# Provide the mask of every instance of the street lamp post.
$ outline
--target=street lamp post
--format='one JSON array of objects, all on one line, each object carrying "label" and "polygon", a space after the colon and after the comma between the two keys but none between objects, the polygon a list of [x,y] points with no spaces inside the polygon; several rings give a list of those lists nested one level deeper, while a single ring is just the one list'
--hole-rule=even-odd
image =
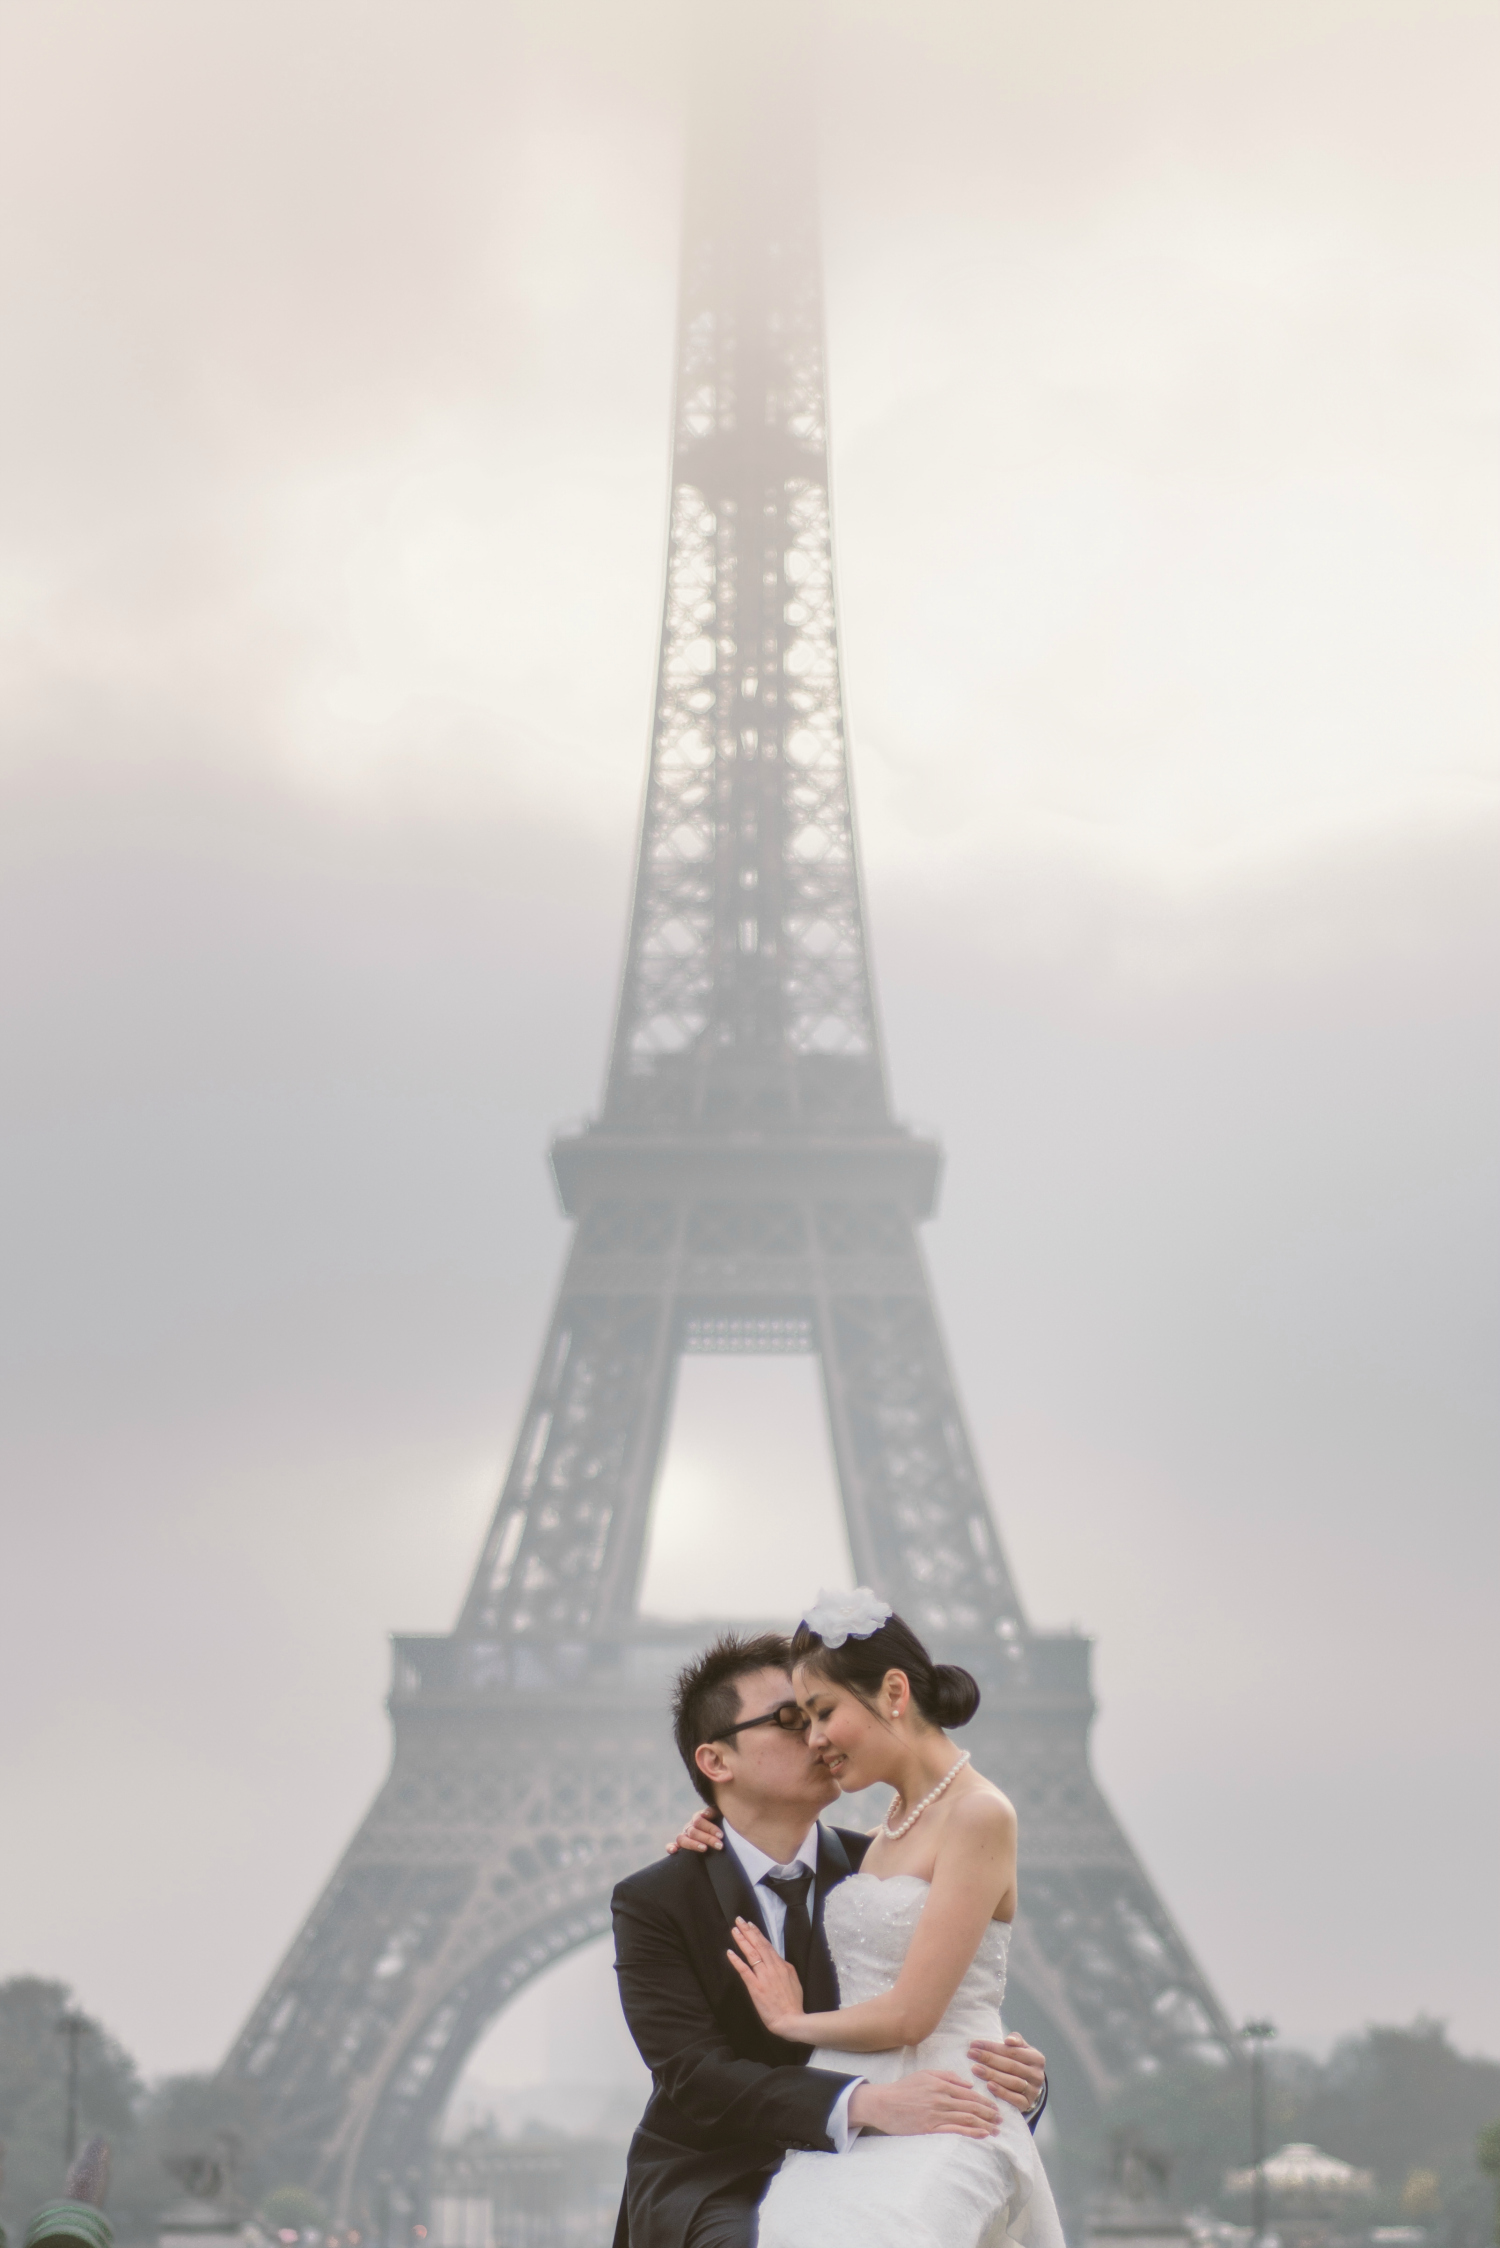
[{"label": "street lamp post", "polygon": [[1260,2019],[1244,2023],[1241,2035],[1249,2045],[1251,2061],[1252,2157],[1254,2175],[1252,2224],[1253,2248],[1261,2248],[1266,2229],[1265,2126],[1265,2086],[1264,2063],[1265,2047],[1277,2034],[1275,2025],[1268,2020]]},{"label": "street lamp post", "polygon": [[86,2017],[77,2011],[63,2014],[57,2025],[58,2033],[66,2037],[68,2042],[64,2165],[65,2171],[71,2168],[77,2148],[79,2070],[79,2042],[91,2025]]}]

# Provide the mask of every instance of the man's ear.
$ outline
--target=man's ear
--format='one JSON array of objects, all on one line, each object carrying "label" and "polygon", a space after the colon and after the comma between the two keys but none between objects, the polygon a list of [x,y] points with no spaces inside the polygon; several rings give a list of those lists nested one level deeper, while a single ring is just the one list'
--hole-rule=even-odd
[{"label": "man's ear", "polygon": [[699,1745],[695,1752],[695,1763],[700,1772],[713,1784],[720,1784],[732,1778],[732,1772],[719,1743],[709,1742]]}]

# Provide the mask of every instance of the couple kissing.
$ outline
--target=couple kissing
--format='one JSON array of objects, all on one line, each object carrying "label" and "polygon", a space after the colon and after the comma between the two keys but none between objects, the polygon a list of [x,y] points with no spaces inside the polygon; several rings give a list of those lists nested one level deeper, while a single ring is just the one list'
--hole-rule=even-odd
[{"label": "couple kissing", "polygon": [[[967,1671],[933,1662],[916,1635],[875,1593],[820,1594],[791,1637],[725,1635],[679,1674],[674,1700],[675,1742],[703,1806],[660,1861],[620,1882],[613,1895],[616,1967],[624,2015],[654,2084],[631,2147],[614,2248],[1064,2248],[1055,2206],[1032,2136],[1047,2096],[1044,2057],[1001,2026],[1000,2009],[1018,1887],[1015,1810],[946,1734],[975,1715],[980,1692]],[[897,1792],[883,1823],[868,1834],[821,1824],[819,1816],[838,1796],[883,1781]]]}]

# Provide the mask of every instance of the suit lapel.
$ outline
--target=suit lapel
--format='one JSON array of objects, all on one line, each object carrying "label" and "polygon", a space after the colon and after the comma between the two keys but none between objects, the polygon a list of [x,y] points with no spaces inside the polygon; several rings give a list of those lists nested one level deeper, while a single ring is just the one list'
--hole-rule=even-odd
[{"label": "suit lapel", "polygon": [[[824,1908],[827,1894],[852,1871],[849,1857],[836,1831],[819,1823],[818,1856],[813,1895],[813,1937],[804,2003],[807,2012],[835,2011],[840,2004],[837,1979],[824,1932]],[[706,1852],[703,1863],[727,1931],[738,1916],[748,1918],[769,1937],[758,1897],[727,1840],[722,1850]]]},{"label": "suit lapel", "polygon": [[728,1928],[737,1917],[745,1917],[758,1926],[763,1934],[769,1935],[757,1897],[727,1839],[722,1848],[705,1853],[704,1862],[708,1877]]},{"label": "suit lapel", "polygon": [[818,1856],[814,1892],[813,1937],[804,2002],[805,2011],[815,2013],[836,2010],[840,2003],[836,1976],[824,1929],[824,1911],[827,1895],[851,1870],[848,1855],[836,1832],[820,1823],[818,1833]]}]

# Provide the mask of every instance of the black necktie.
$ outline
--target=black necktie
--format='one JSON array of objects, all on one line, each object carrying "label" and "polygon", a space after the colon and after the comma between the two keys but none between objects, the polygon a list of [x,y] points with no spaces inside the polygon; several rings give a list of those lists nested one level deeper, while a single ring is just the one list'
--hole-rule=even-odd
[{"label": "black necktie", "polygon": [[796,1872],[768,1873],[762,1877],[762,1884],[781,1898],[786,1907],[782,1949],[787,1962],[796,1970],[805,1992],[813,1933],[806,1899],[814,1876],[810,1870],[801,1867]]}]

